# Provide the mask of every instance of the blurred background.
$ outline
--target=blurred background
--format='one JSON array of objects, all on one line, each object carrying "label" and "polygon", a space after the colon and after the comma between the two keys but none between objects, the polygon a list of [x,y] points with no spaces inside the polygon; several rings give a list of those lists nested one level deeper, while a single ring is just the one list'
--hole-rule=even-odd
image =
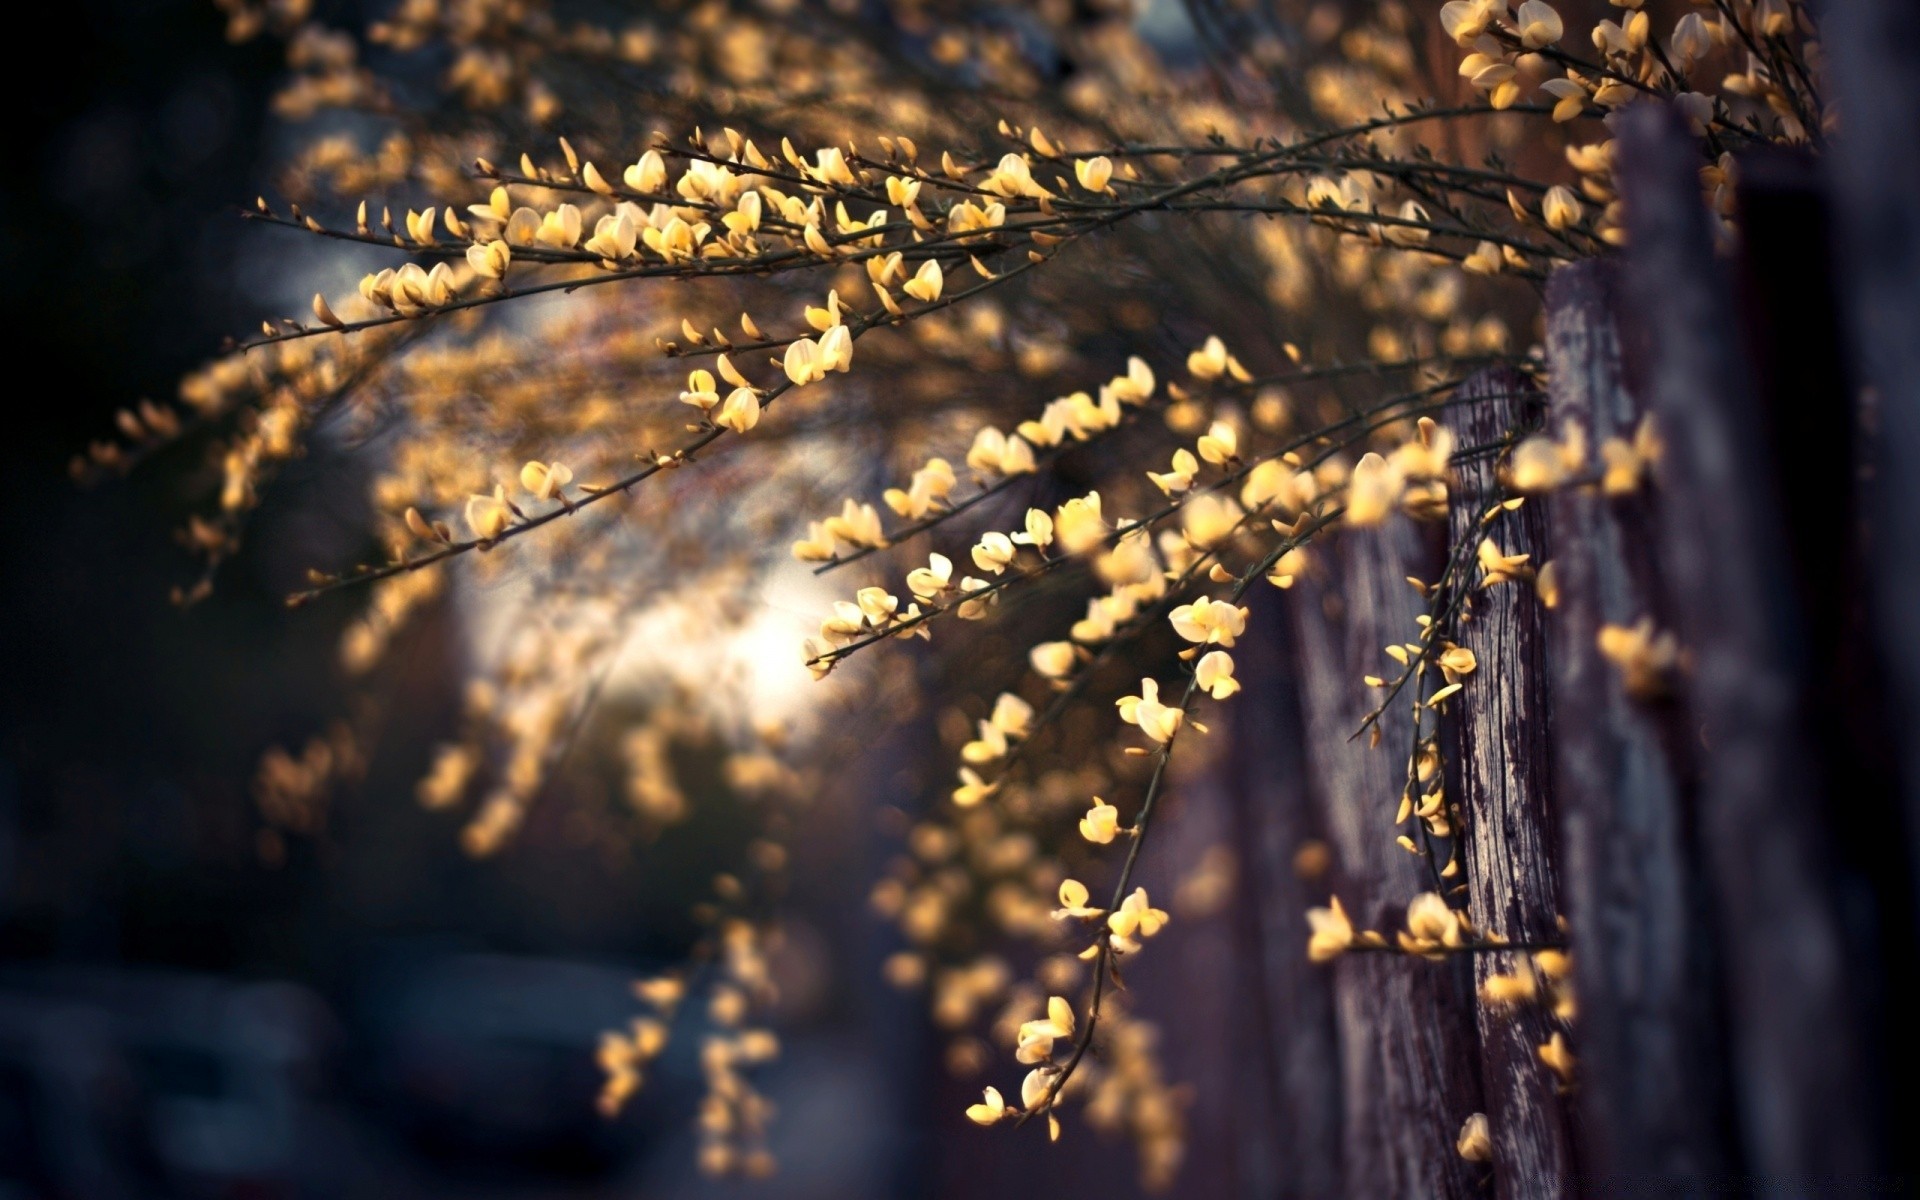
[{"label": "blurred background", "polygon": [[[220,14],[203,0],[104,0],[30,18],[19,44],[59,49],[58,84],[14,85],[0,197],[0,297],[16,358],[13,413],[0,449],[7,518],[0,526],[0,916],[0,1197],[671,1196],[733,1192],[819,1197],[1046,1192],[1073,1185],[1133,1195],[1135,1170],[1125,1147],[1095,1143],[1047,1156],[1036,1138],[996,1139],[992,1158],[957,1114],[979,1086],[947,1081],[920,1001],[882,988],[877,966],[898,945],[867,910],[865,894],[939,755],[883,744],[793,842],[796,910],[780,972],[782,1059],[768,1074],[782,1174],[771,1183],[709,1183],[696,1174],[691,1116],[700,1085],[689,1043],[671,1049],[619,1120],[596,1115],[595,1038],[633,1015],[632,979],[680,959],[695,935],[686,902],[740,852],[745,822],[718,804],[656,844],[614,848],[562,812],[535,815],[508,852],[480,863],[456,851],[457,820],[414,804],[411,790],[456,711],[453,632],[417,627],[361,783],[338,796],[318,837],[285,840],[261,819],[251,787],[263,750],[302,743],[352,704],[333,650],[351,606],[283,607],[308,559],[350,555],[366,534],[349,463],[314,454],[283,475],[209,601],[182,611],[167,598],[193,571],[172,537],[188,507],[181,461],[159,461],[121,481],[83,490],[65,467],[133,399],[170,396],[181,376],[258,318],[261,294],[281,295],[300,243],[239,222],[276,148],[266,102],[283,59],[274,43],[227,44]],[[1220,967],[1225,946],[1200,930],[1138,982]],[[1185,1003],[1196,1024],[1180,1037],[1224,1053],[1226,989]],[[1204,818],[1184,836],[1196,855],[1210,838]]]},{"label": "blurred background", "polygon": [[[0,193],[0,264],[11,344],[49,369],[27,369],[3,447],[6,498],[0,714],[0,1197],[665,1195],[696,1192],[688,1115],[699,1086],[689,1052],[670,1052],[639,1100],[615,1123],[596,1115],[595,1039],[632,1015],[631,979],[682,954],[691,935],[685,901],[736,847],[724,815],[653,850],[610,856],[564,825],[533,826],[510,854],[477,864],[454,849],[455,825],[414,805],[410,792],[453,701],[427,628],[364,784],[333,809],[324,836],[290,845],[265,838],[250,789],[262,750],[321,730],[346,704],[332,653],[343,608],[288,614],[280,601],[295,565],[260,549],[354,540],[358,514],[328,506],[335,463],[310,459],[286,480],[211,601],[184,612],[167,601],[190,567],[170,538],[184,511],[177,461],[89,491],[70,483],[64,465],[133,398],[170,395],[179,377],[247,325],[288,241],[250,236],[235,212],[256,191],[272,133],[262,115],[281,54],[272,44],[228,45],[219,12],[198,0],[124,0],[74,7],[26,32],[28,42],[61,46],[59,83],[17,93]],[[790,1046],[787,1072],[806,1081],[803,1103],[784,1105],[782,1194],[868,1194],[893,1166],[870,1143],[885,1130],[844,1118],[887,1110],[867,1059],[835,1049],[856,1023],[822,984],[790,993],[817,1033]]]}]

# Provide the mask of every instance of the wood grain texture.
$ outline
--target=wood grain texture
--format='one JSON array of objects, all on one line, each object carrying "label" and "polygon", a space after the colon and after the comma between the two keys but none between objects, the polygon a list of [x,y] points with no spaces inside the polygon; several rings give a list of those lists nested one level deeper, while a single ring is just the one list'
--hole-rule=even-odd
[{"label": "wood grain texture", "polygon": [[1796,621],[1790,591],[1773,578],[1769,531],[1779,528],[1777,505],[1755,440],[1754,394],[1733,318],[1734,310],[1697,182],[1700,153],[1678,113],[1645,104],[1620,113],[1617,168],[1629,229],[1627,297],[1648,344],[1647,399],[1668,444],[1658,472],[1663,501],[1656,542],[1680,638],[1694,658],[1686,693],[1704,745],[1698,820],[1716,910],[1715,935],[1723,953],[1733,1068],[1745,1160],[1752,1168],[1784,1178],[1827,1178],[1872,1170],[1876,1162],[1862,1026],[1842,946],[1818,770],[1809,748],[1799,683],[1789,665]]},{"label": "wood grain texture", "polygon": [[[1479,589],[1477,567],[1469,567],[1472,591],[1461,614],[1456,640],[1475,654],[1478,666],[1446,720],[1449,783],[1462,816],[1461,838],[1469,913],[1481,932],[1518,942],[1558,941],[1559,892],[1552,798],[1551,710],[1543,607],[1533,587],[1515,581]],[[1497,1197],[1553,1198],[1570,1194],[1574,1148],[1557,1077],[1538,1060],[1537,1049],[1561,1026],[1541,1005],[1498,1006],[1476,1005],[1481,1072],[1492,1141]],[[1457,463],[1449,522],[1450,543],[1469,554],[1489,535],[1507,555],[1526,554],[1535,566],[1549,558],[1545,506],[1531,501],[1486,527],[1480,517],[1499,497],[1498,458],[1484,455]],[[1461,446],[1491,446],[1538,426],[1544,399],[1518,371],[1499,368],[1476,373],[1463,384],[1450,422]],[[1494,974],[1529,969],[1527,953],[1474,955],[1475,986]]]},{"label": "wood grain texture", "polygon": [[[1649,497],[1606,498],[1593,488],[1556,493],[1548,505],[1560,601],[1549,623],[1562,890],[1572,937],[1582,1083],[1579,1092],[1582,1175],[1603,1195],[1612,1182],[1658,1180],[1678,1194],[1697,1194],[1731,1165],[1724,1061],[1712,1018],[1712,955],[1683,811],[1688,764],[1671,734],[1672,705],[1629,699],[1618,672],[1597,652],[1596,633],[1605,624],[1630,626],[1646,615],[1667,623],[1658,598]],[[1621,346],[1613,315],[1618,265],[1598,260],[1561,268],[1549,280],[1547,304],[1551,428],[1570,420],[1587,430],[1591,446],[1613,437],[1631,438],[1642,411],[1621,378]]]},{"label": "wood grain texture", "polygon": [[[1404,576],[1433,573],[1420,532],[1398,517],[1384,528],[1342,534],[1317,551],[1318,574],[1297,583],[1287,598],[1298,658],[1310,785],[1335,856],[1337,889],[1357,924],[1388,932],[1403,927],[1405,903],[1432,886],[1425,864],[1395,845],[1394,817],[1405,778],[1409,728],[1403,705],[1385,719],[1383,745],[1369,750],[1366,739],[1350,740],[1375,698],[1359,677],[1381,669],[1383,644],[1412,637],[1417,600]],[[1464,1119],[1480,1107],[1468,965],[1456,960],[1434,963],[1394,955],[1356,954],[1332,964],[1341,1079],[1343,1195],[1360,1200],[1430,1200],[1478,1195],[1481,1172],[1457,1156],[1453,1140]]]}]

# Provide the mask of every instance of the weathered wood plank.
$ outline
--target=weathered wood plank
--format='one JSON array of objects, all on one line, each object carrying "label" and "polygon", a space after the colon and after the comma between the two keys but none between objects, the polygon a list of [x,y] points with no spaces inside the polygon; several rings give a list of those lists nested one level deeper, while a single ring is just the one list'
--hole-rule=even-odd
[{"label": "weathered wood plank", "polygon": [[[1558,941],[1559,890],[1551,793],[1552,723],[1542,605],[1531,586],[1509,583],[1472,591],[1463,610],[1456,640],[1475,654],[1478,666],[1447,720],[1448,777],[1464,821],[1460,837],[1470,915],[1482,933],[1530,944]],[[1505,1198],[1548,1198],[1570,1195],[1574,1152],[1565,1103],[1558,1093],[1558,1080],[1536,1055],[1558,1024],[1541,1005],[1492,1006],[1476,1005],[1482,1083],[1493,1146],[1495,1195]],[[1544,398],[1516,371],[1503,368],[1478,372],[1464,383],[1456,398],[1467,401],[1449,420],[1462,446],[1490,446],[1539,425]],[[1449,525],[1452,546],[1470,555],[1488,533],[1480,518],[1499,493],[1498,458],[1486,454],[1457,462]],[[1505,554],[1527,554],[1536,567],[1549,557],[1545,506],[1531,501],[1492,526],[1492,535]],[[1475,985],[1496,974],[1529,969],[1527,953],[1474,955]]]},{"label": "weathered wood plank", "polygon": [[[1894,694],[1893,713],[1920,712],[1920,639],[1914,636],[1913,615],[1920,610],[1920,336],[1920,166],[1920,7],[1909,0],[1848,0],[1822,10],[1823,44],[1832,64],[1832,84],[1846,112],[1844,137],[1836,139],[1829,157],[1839,255],[1844,266],[1842,299],[1859,376],[1875,388],[1875,471],[1870,508],[1876,607],[1882,663]],[[1920,867],[1920,755],[1902,754],[1909,864]],[[1910,878],[1920,885],[1920,868]]]},{"label": "weathered wood plank", "polygon": [[[1730,1166],[1723,1054],[1713,1029],[1711,956],[1683,812],[1686,765],[1669,740],[1673,706],[1629,698],[1619,673],[1599,654],[1595,638],[1602,625],[1631,626],[1645,616],[1660,621],[1648,497],[1607,498],[1594,489],[1557,493],[1548,504],[1560,601],[1550,621],[1556,778],[1563,890],[1572,941],[1578,1021],[1582,1175],[1600,1195],[1614,1182],[1657,1180],[1678,1195],[1698,1194]],[[1590,445],[1633,436],[1642,411],[1621,377],[1621,347],[1613,316],[1619,274],[1613,261],[1591,261],[1556,270],[1547,287],[1547,348],[1551,376],[1550,422],[1557,432],[1569,418],[1586,430]]]},{"label": "weathered wood plank", "polygon": [[1790,594],[1770,573],[1769,533],[1778,527],[1777,509],[1753,427],[1753,392],[1734,323],[1734,311],[1698,189],[1699,152],[1678,114],[1645,104],[1620,114],[1618,169],[1630,238],[1626,290],[1648,344],[1648,399],[1668,443],[1659,474],[1664,499],[1656,540],[1679,635],[1694,657],[1687,693],[1704,745],[1698,820],[1716,906],[1716,936],[1724,956],[1733,1066],[1745,1154],[1752,1167],[1787,1178],[1829,1178],[1874,1168],[1861,1028],[1842,949],[1818,779],[1787,654],[1794,626]]},{"label": "weathered wood plank", "polygon": [[[1298,656],[1310,783],[1335,856],[1337,889],[1359,925],[1389,931],[1402,927],[1406,902],[1433,887],[1426,865],[1395,845],[1393,820],[1404,782],[1410,731],[1403,705],[1387,715],[1382,746],[1370,750],[1365,739],[1349,741],[1374,699],[1359,677],[1379,669],[1383,644],[1412,638],[1417,601],[1404,576],[1421,572],[1426,563],[1420,532],[1398,518],[1386,528],[1342,535],[1316,554],[1323,575],[1296,583],[1288,602]],[[1476,1195],[1478,1172],[1455,1153],[1454,1138],[1465,1117],[1480,1108],[1468,965],[1463,962],[1428,963],[1394,955],[1354,954],[1333,963],[1335,1012],[1341,1057],[1343,1194],[1358,1200],[1428,1200]]]},{"label": "weathered wood plank", "polygon": [[1248,632],[1234,652],[1245,687],[1228,707],[1233,724],[1229,780],[1233,809],[1232,825],[1241,860],[1238,913],[1245,968],[1248,1067],[1242,1080],[1243,1110],[1257,1125],[1248,1129],[1242,1153],[1243,1195],[1311,1200],[1340,1193],[1340,1075],[1334,1024],[1331,972],[1307,959],[1306,908],[1326,903],[1327,879],[1303,879],[1294,866],[1301,847],[1325,836],[1309,803],[1298,688],[1300,684],[1280,599],[1268,590],[1252,600]]},{"label": "weathered wood plank", "polygon": [[[1856,1021],[1860,1043],[1872,1047],[1862,1091],[1883,1096],[1907,1063],[1920,1061],[1920,1030],[1906,1017],[1910,957],[1887,949],[1917,945],[1910,841],[1893,834],[1907,824],[1896,738],[1897,710],[1888,708],[1885,663],[1873,630],[1871,572],[1861,499],[1873,486],[1858,468],[1872,442],[1839,317],[1831,202],[1816,155],[1773,148],[1740,156],[1736,197],[1740,229],[1735,270],[1767,451],[1784,521],[1772,543],[1769,564],[1792,590],[1795,639],[1785,655],[1797,683],[1824,799],[1818,814],[1827,831],[1849,984],[1864,1008]],[[1877,1140],[1882,1147],[1901,1135],[1881,1102]]]}]

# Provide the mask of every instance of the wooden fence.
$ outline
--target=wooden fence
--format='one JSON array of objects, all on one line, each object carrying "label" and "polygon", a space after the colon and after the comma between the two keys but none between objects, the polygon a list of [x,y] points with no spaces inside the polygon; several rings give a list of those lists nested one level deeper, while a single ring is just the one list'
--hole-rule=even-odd
[{"label": "wooden fence", "polygon": [[[1920,316],[1920,216],[1887,211],[1866,188],[1830,192],[1827,164],[1784,154],[1740,162],[1740,239],[1726,239],[1699,194],[1700,151],[1677,116],[1648,105],[1619,114],[1618,165],[1631,245],[1621,257],[1559,270],[1547,288],[1548,396],[1511,373],[1476,376],[1458,430],[1463,445],[1576,422],[1594,446],[1653,417],[1665,447],[1651,486],[1630,497],[1569,488],[1500,523],[1502,549],[1554,564],[1558,605],[1548,612],[1533,588],[1480,591],[1458,637],[1479,659],[1468,702],[1446,720],[1447,786],[1462,808],[1463,901],[1481,929],[1521,943],[1567,943],[1578,1014],[1569,1026],[1540,1004],[1496,1009],[1476,1001],[1476,986],[1523,957],[1514,952],[1438,962],[1370,953],[1309,965],[1301,909],[1337,892],[1365,928],[1400,929],[1406,900],[1433,885],[1423,862],[1394,845],[1390,814],[1405,781],[1406,716],[1388,713],[1382,749],[1348,740],[1372,701],[1357,684],[1414,625],[1418,601],[1404,577],[1435,578],[1440,556],[1480,537],[1477,519],[1498,484],[1492,460],[1462,466],[1445,544],[1408,524],[1340,541],[1272,616],[1240,716],[1234,822],[1246,856],[1244,940],[1267,1036],[1248,1053],[1264,1126],[1247,1134],[1272,1165],[1241,1190],[1262,1195],[1363,1197],[1899,1194],[1905,1179],[1889,1101],[1915,1057],[1905,986],[1914,954],[1913,822],[1885,695],[1911,686],[1920,606],[1876,618],[1869,595],[1904,597],[1911,561],[1884,569],[1863,529],[1896,541],[1920,522],[1919,368],[1878,393],[1882,414],[1853,382],[1860,344],[1842,299],[1897,293]],[[1632,680],[1597,648],[1596,631],[1648,620],[1683,652],[1665,687]],[[1905,276],[1868,270],[1830,216],[1870,208]],[[1885,21],[1838,33],[1837,56],[1876,36],[1920,42],[1920,21],[1868,3]],[[1492,1163],[1465,1161],[1453,1143],[1474,1112],[1490,1121]],[[1558,1029],[1578,1059],[1567,1087],[1537,1054]],[[1293,855],[1311,840],[1331,849],[1331,873],[1302,880]],[[1896,349],[1877,361],[1912,363],[1919,320]],[[1910,111],[1879,134],[1920,133]]]}]

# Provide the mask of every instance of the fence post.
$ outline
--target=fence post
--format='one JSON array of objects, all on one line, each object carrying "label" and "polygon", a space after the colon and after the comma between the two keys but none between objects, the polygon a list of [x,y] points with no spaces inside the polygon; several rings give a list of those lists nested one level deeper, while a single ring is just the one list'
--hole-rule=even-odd
[{"label": "fence post", "polygon": [[[1384,741],[1370,750],[1366,738],[1349,741],[1374,700],[1359,678],[1378,669],[1384,644],[1409,640],[1415,632],[1416,597],[1404,579],[1423,567],[1422,538],[1409,522],[1398,518],[1385,528],[1336,538],[1316,554],[1317,572],[1297,583],[1287,598],[1297,648],[1309,778],[1336,859],[1335,884],[1357,925],[1388,932],[1403,927],[1405,903],[1432,886],[1423,863],[1395,845],[1393,823],[1405,776],[1410,730],[1403,705],[1382,721]],[[1480,1172],[1458,1156],[1453,1142],[1461,1123],[1480,1106],[1467,964],[1454,960],[1436,963],[1383,954],[1351,954],[1334,961],[1334,1008],[1340,1047],[1344,1194],[1357,1200],[1439,1200],[1477,1195]]]},{"label": "fence post", "polygon": [[1782,1178],[1827,1178],[1870,1171],[1875,1164],[1866,1057],[1831,888],[1830,851],[1819,812],[1821,797],[1796,683],[1783,654],[1792,637],[1791,597],[1768,570],[1779,522],[1754,423],[1754,400],[1729,294],[1698,185],[1699,150],[1676,112],[1641,104],[1620,113],[1618,174],[1630,233],[1626,290],[1646,336],[1648,399],[1668,443],[1659,474],[1664,497],[1656,540],[1679,634],[1694,658],[1687,693],[1704,747],[1698,817],[1706,866],[1717,908],[1716,934],[1725,962],[1732,1060],[1746,1159],[1753,1167]]},{"label": "fence post", "polygon": [[[1658,1179],[1684,1195],[1727,1170],[1724,1059],[1712,1025],[1712,955],[1683,806],[1689,761],[1685,731],[1670,702],[1629,697],[1618,672],[1599,654],[1595,635],[1605,625],[1630,627],[1645,616],[1670,625],[1659,604],[1649,497],[1604,497],[1596,488],[1554,494],[1549,505],[1559,599],[1552,620],[1554,742],[1563,892],[1572,941],[1580,1061],[1581,1167],[1595,1194],[1606,1195],[1608,1181]],[[1550,426],[1557,432],[1569,419],[1584,429],[1593,447],[1615,437],[1631,440],[1642,411],[1622,379],[1621,346],[1614,319],[1618,264],[1595,260],[1557,269],[1547,287],[1547,352],[1551,375]]]},{"label": "fence post", "polygon": [[[1559,899],[1551,790],[1551,724],[1543,607],[1532,587],[1511,583],[1470,592],[1457,633],[1459,644],[1473,652],[1478,662],[1463,699],[1447,720],[1449,776],[1462,816],[1461,844],[1470,915],[1481,932],[1524,943],[1558,942]],[[1548,1011],[1535,1003],[1501,1007],[1476,1004],[1482,1080],[1492,1140],[1496,1196],[1545,1200],[1570,1194],[1573,1157],[1569,1125],[1557,1078],[1537,1057],[1558,1024]],[[1466,402],[1451,421],[1459,446],[1491,446],[1539,424],[1544,399],[1521,373],[1503,368],[1478,372],[1463,383],[1456,398]],[[1457,461],[1449,514],[1450,544],[1477,546],[1488,531],[1480,519],[1499,495],[1499,457],[1485,454]],[[1545,506],[1535,500],[1499,520],[1492,533],[1505,554],[1527,554],[1536,566],[1548,558]],[[1529,968],[1529,953],[1474,955],[1475,982]]]}]

